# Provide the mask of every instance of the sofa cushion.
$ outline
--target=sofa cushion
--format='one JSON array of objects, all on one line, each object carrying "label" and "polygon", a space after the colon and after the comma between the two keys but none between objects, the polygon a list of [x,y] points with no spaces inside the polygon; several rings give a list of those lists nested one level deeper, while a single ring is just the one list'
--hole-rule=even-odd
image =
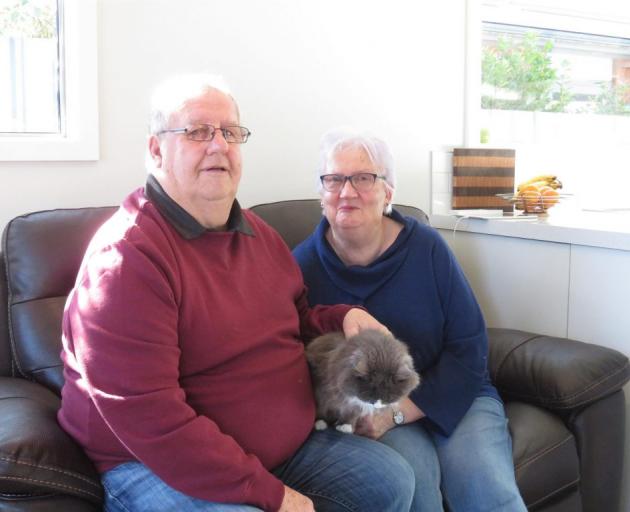
[{"label": "sofa cushion", "polygon": [[506,407],[513,443],[513,452],[517,482],[526,505],[532,507],[551,499],[555,499],[576,489],[580,480],[580,470],[575,438],[559,417],[541,408],[521,402],[507,402]]},{"label": "sofa cushion", "polygon": [[16,365],[19,373],[44,385],[58,393],[63,383],[61,356],[61,318],[66,297],[72,287],[86,248],[92,236],[101,224],[116,211],[113,207],[98,208],[65,209],[32,213],[15,218],[6,227],[3,236],[3,245],[8,293],[9,321],[9,334]]},{"label": "sofa cushion", "polygon": [[101,503],[103,494],[99,476],[94,467],[81,449],[59,426],[56,417],[60,399],[50,391],[35,383],[10,377],[0,377],[0,415],[2,426],[0,430],[0,495],[26,496],[30,497],[55,493],[77,496],[95,503]]}]

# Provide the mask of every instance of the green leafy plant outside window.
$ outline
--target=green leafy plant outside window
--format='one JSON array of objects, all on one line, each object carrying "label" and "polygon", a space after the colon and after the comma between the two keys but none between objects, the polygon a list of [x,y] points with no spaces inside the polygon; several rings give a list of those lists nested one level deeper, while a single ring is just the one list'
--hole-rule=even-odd
[{"label": "green leafy plant outside window", "polygon": [[48,39],[56,37],[56,2],[48,0],[47,1],[27,0],[5,0],[0,3],[0,36],[12,37],[22,37]]},{"label": "green leafy plant outside window", "polygon": [[[570,112],[567,108],[575,98],[568,85],[569,65],[563,61],[559,68],[555,66],[551,57],[554,49],[554,42],[530,32],[521,37],[499,37],[494,45],[484,45],[482,59],[482,90],[481,105],[483,109],[511,110],[553,112]],[[599,86],[599,92],[593,96],[587,104],[576,112],[618,115],[630,115],[630,85],[601,82]]]},{"label": "green leafy plant outside window", "polygon": [[553,66],[551,55],[554,43],[550,40],[542,41],[533,33],[528,33],[521,39],[499,37],[495,46],[485,46],[483,51],[482,66],[482,83],[492,88],[493,94],[482,94],[482,108],[488,109],[562,112],[571,99],[571,95],[565,84],[565,76]]}]

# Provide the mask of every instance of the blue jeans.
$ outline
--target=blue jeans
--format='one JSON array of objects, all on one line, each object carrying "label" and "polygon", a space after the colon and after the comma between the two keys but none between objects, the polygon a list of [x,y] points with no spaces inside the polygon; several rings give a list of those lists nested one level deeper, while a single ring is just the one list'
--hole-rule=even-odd
[{"label": "blue jeans", "polygon": [[412,423],[388,431],[380,440],[403,455],[414,469],[416,479],[415,492],[411,512],[441,512],[445,502],[450,512],[491,512],[526,512],[526,508],[516,485],[513,462],[511,440],[503,405],[492,397],[480,397],[475,400],[450,437],[445,437],[425,428],[419,423]]},{"label": "blue jeans", "polygon": [[[317,512],[405,512],[409,510],[414,492],[415,479],[412,468],[399,454],[382,444],[358,436],[340,433],[331,428],[321,431],[313,431],[307,440],[292,458],[272,472],[288,486],[309,497],[314,502]],[[184,495],[166,484],[145,466],[138,462],[129,462],[116,467],[101,476],[105,491],[105,512],[154,512],[167,511],[256,512],[260,509],[247,505],[212,503]]]}]

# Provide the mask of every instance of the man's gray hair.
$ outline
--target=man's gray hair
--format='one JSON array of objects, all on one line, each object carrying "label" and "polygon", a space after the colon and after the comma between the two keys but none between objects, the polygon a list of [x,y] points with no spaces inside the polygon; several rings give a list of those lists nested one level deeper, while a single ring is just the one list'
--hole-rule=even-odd
[{"label": "man's gray hair", "polygon": [[[353,128],[344,127],[330,130],[323,135],[320,143],[319,160],[317,175],[320,194],[322,190],[319,176],[329,173],[328,166],[333,157],[338,153],[349,148],[360,148],[364,150],[380,175],[384,176],[386,185],[392,191],[392,200],[396,184],[393,157],[389,148],[385,141],[367,132],[359,131]],[[385,213],[391,213],[391,203],[385,208]]]},{"label": "man's gray hair", "polygon": [[204,73],[178,75],[166,80],[157,86],[151,99],[149,134],[155,134],[167,128],[170,116],[182,107],[185,102],[213,89],[217,90],[231,97],[234,102],[238,116],[238,107],[223,76]]}]

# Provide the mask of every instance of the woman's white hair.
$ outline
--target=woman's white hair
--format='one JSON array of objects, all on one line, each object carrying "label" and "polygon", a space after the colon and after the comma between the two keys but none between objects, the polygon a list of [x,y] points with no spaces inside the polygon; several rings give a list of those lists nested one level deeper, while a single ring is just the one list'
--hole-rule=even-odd
[{"label": "woman's white hair", "polygon": [[[386,186],[390,189],[392,201],[395,192],[396,180],[393,157],[389,148],[385,141],[367,132],[357,130],[353,128],[343,127],[330,130],[323,135],[320,143],[319,160],[317,171],[318,186],[321,194],[322,186],[318,176],[328,173],[328,167],[335,155],[348,148],[360,148],[364,150],[372,163],[384,178]],[[392,207],[391,202],[386,205],[385,213],[390,214]]]}]

